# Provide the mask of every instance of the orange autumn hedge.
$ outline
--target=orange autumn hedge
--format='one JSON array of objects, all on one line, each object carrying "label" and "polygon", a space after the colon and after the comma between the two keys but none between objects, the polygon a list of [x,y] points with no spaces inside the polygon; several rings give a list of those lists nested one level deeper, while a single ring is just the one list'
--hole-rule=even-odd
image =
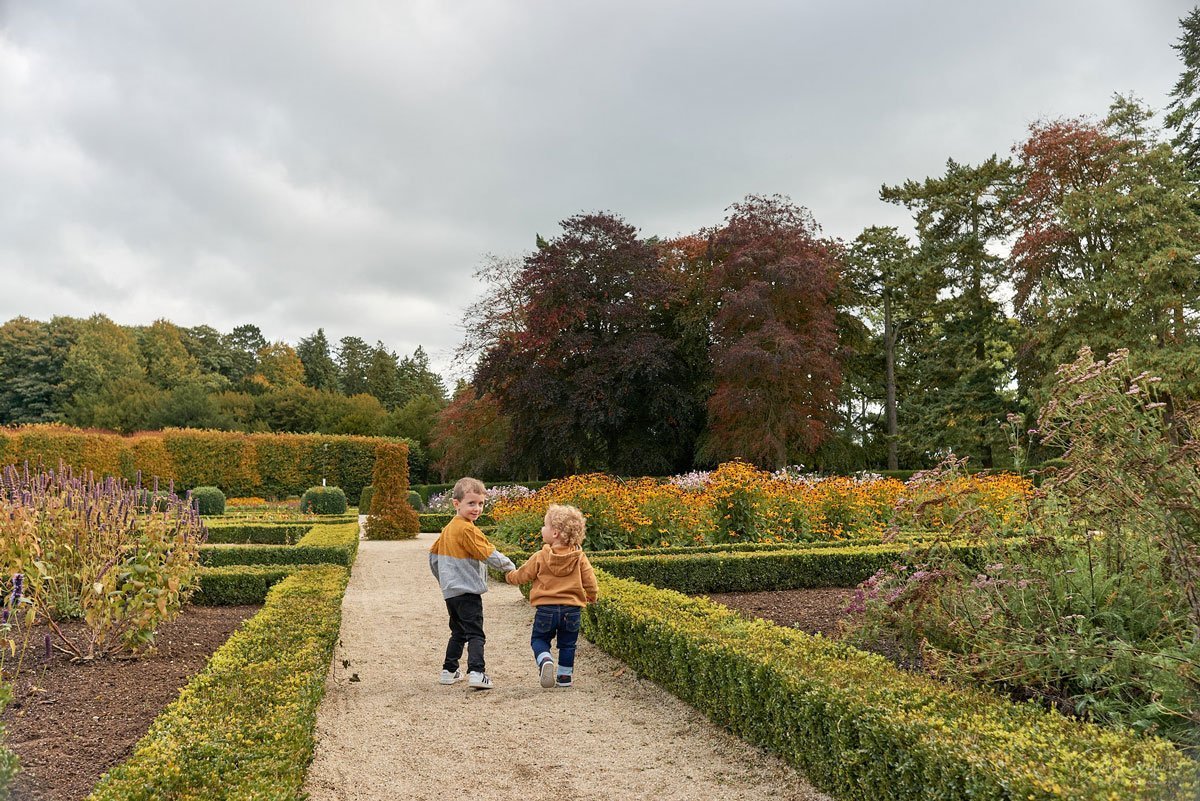
[{"label": "orange autumn hedge", "polygon": [[179,490],[205,485],[218,486],[229,496],[281,497],[298,494],[325,479],[328,485],[341,487],[349,497],[357,497],[371,480],[375,462],[375,447],[381,442],[404,442],[398,439],[346,435],[245,433],[189,429],[174,429],[123,436],[107,432],[48,424],[0,428],[0,465],[29,463],[55,469],[61,461],[78,471],[89,470],[101,475],[116,475],[133,481],[139,471],[147,482],[156,475],[163,484],[172,480]]}]

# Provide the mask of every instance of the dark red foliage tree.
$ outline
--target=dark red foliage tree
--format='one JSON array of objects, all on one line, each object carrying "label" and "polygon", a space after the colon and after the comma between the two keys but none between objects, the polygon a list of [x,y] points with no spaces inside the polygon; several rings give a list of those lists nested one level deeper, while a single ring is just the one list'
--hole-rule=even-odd
[{"label": "dark red foliage tree", "polygon": [[714,241],[715,258],[708,285],[714,302],[711,351],[714,389],[708,401],[708,426],[703,453],[714,460],[739,456],[766,467],[782,467],[790,460],[812,453],[827,436],[841,379],[841,365],[833,299],[839,270],[833,246],[817,237],[818,228],[807,210],[780,196],[764,197],[751,196],[735,206]]},{"label": "dark red foliage tree", "polygon": [[636,229],[610,213],[581,214],[561,222],[563,233],[551,241],[539,240],[538,249],[526,258],[516,291],[527,300],[522,329],[500,339],[482,356],[475,374],[476,387],[493,392],[512,421],[512,450],[518,464],[554,473],[601,469],[628,474],[663,474],[690,465],[695,438],[702,423],[702,400],[696,389],[696,359],[681,350],[675,324],[684,299],[684,273],[668,268],[653,244],[639,238]]}]

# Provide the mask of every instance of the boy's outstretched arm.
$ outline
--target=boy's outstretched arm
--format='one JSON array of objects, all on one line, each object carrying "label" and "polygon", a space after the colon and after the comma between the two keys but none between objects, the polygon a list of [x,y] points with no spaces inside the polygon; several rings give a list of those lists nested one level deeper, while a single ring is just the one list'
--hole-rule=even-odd
[{"label": "boy's outstretched arm", "polygon": [[508,584],[519,585],[531,582],[538,574],[539,552],[530,557],[521,568],[505,574],[505,579]]}]

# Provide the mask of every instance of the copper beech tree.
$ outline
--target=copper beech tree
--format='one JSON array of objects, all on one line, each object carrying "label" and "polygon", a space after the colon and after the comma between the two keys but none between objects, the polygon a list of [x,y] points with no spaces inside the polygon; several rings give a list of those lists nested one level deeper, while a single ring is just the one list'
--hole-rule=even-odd
[{"label": "copper beech tree", "polygon": [[714,239],[714,259],[708,285],[714,310],[711,325],[712,394],[707,399],[708,425],[703,450],[712,460],[741,457],[767,467],[781,467],[797,457],[814,451],[828,435],[842,374],[833,299],[838,278],[838,264],[834,246],[818,237],[818,227],[807,210],[780,196],[763,197],[751,196],[735,206]]}]

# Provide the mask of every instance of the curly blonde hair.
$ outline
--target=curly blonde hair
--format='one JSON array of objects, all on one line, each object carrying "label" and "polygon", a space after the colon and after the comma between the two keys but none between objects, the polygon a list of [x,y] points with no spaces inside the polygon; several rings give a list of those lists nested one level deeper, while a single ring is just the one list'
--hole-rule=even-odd
[{"label": "curly blonde hair", "polygon": [[545,517],[545,524],[555,531],[562,535],[565,543],[570,546],[581,547],[586,535],[586,521],[582,512],[577,507],[566,505],[552,504],[548,507]]}]

